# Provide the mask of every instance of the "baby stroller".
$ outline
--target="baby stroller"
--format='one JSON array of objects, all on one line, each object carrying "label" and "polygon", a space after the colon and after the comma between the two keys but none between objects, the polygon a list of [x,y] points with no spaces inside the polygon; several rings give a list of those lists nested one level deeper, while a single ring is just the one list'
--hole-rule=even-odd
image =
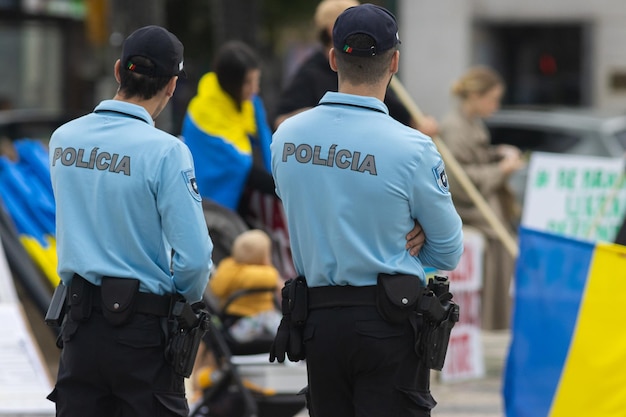
[{"label": "baby stroller", "polygon": [[[195,377],[201,386],[201,397],[191,407],[190,417],[291,417],[305,408],[305,395],[297,395],[299,389],[306,386],[306,369],[303,363],[291,364],[269,363],[269,351],[273,338],[256,339],[250,342],[240,343],[232,338],[226,328],[227,317],[223,313],[228,305],[238,298],[256,292],[275,292],[275,288],[259,288],[237,291],[221,306],[208,290],[205,294],[205,303],[212,316],[209,329],[203,340],[204,347],[212,356],[212,366],[199,369]],[[233,239],[249,228],[237,214],[211,202],[204,202],[205,215],[214,245],[221,250],[213,255],[216,264],[227,254]]]}]

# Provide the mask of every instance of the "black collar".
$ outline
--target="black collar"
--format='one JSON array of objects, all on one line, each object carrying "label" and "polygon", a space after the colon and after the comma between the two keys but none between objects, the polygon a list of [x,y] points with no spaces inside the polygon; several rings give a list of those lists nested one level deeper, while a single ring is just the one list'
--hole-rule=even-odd
[{"label": "black collar", "polygon": [[136,119],[149,124],[146,120],[141,117],[131,114],[115,110],[105,109],[100,109],[98,110],[94,110],[94,113],[114,113]]},{"label": "black collar", "polygon": [[334,105],[347,106],[365,109],[374,111],[379,112],[384,114],[388,114],[386,112],[378,108],[361,105],[354,104],[350,103],[334,102],[325,101],[318,104],[321,105]]}]

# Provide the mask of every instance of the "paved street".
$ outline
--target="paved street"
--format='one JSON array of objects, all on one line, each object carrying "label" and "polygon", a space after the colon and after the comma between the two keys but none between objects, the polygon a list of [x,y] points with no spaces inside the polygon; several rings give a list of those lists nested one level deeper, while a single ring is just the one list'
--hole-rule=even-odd
[{"label": "paved street", "polygon": [[510,331],[500,331],[496,332],[483,332],[483,342],[486,373],[484,378],[452,383],[439,383],[434,377],[431,386],[431,390],[438,404],[432,413],[432,417],[504,417],[503,406],[501,392],[502,384],[501,377],[510,338]]}]

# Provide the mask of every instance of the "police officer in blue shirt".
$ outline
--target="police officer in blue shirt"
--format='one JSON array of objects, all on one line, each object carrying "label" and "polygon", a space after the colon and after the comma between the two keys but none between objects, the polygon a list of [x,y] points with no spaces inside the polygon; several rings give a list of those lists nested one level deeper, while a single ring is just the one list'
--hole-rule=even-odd
[{"label": "police officer in blue shirt", "polygon": [[209,275],[212,248],[196,185],[192,157],[187,147],[177,138],[155,127],[154,121],[173,95],[179,74],[183,71],[183,46],[176,36],[159,26],[147,26],[134,31],[124,42],[121,59],[115,63],[114,72],[119,87],[114,99],[102,101],[93,112],[63,125],[54,132],[49,143],[51,176],[57,208],[56,212],[58,271],[63,283],[69,288],[68,301],[70,307],[61,331],[62,350],[56,386],[48,398],[55,402],[58,416],[180,416],[188,413],[183,376],[176,374],[165,356],[167,333],[164,329],[173,300],[184,299],[190,304],[201,300]]},{"label": "police officer in blue shirt", "polygon": [[[393,322],[383,318],[375,300],[380,294],[381,281],[385,285],[400,276],[414,283],[425,280],[424,265],[444,270],[455,269],[463,250],[462,223],[452,203],[442,158],[430,138],[392,119],[383,101],[387,85],[398,69],[399,60],[397,24],[393,14],[370,3],[348,9],[339,16],[333,30],[334,47],[329,54],[331,67],[339,74],[339,92],[327,92],[316,107],[286,120],[275,132],[272,144],[272,166],[277,192],[285,207],[294,263],[298,274],[304,276],[308,285],[308,314],[303,332],[309,387],[309,411],[313,417],[356,416],[428,416],[435,403],[429,388],[429,370],[416,352],[415,343],[420,331],[408,320]],[[426,240],[418,255],[414,257],[405,247],[404,232],[412,227],[414,220],[421,224]]]}]

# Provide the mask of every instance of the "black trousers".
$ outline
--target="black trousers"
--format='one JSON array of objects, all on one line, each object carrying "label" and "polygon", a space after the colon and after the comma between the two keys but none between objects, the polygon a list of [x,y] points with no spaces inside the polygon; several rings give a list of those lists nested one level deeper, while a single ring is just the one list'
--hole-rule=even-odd
[{"label": "black trousers", "polygon": [[184,390],[184,379],[174,373],[164,358],[165,340],[159,317],[137,313],[128,324],[117,327],[110,325],[98,310],[94,310],[86,322],[76,322],[67,317],[61,333],[63,344],[56,386],[48,398],[56,403],[57,416],[64,417],[132,417],[187,416],[189,412]]},{"label": "black trousers", "polygon": [[393,417],[430,416],[430,411],[436,403],[430,393],[430,370],[422,366],[414,350],[415,333],[410,323],[392,324],[385,322],[379,315],[374,306],[319,308],[310,311],[304,332],[309,390],[309,409],[311,417]]}]

